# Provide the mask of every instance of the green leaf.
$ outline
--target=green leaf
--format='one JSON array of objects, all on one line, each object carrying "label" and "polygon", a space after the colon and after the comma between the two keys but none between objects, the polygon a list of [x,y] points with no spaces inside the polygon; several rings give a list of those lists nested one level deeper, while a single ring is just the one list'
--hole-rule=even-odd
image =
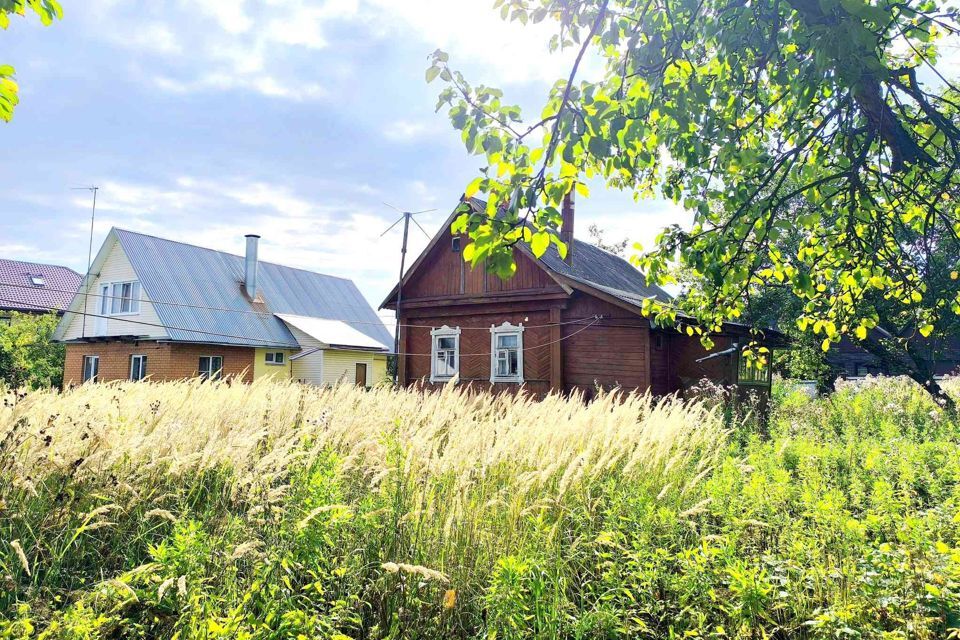
[{"label": "green leaf", "polygon": [[481,186],[486,179],[482,177],[478,177],[473,180],[467,187],[465,190],[464,195],[467,198],[471,198],[475,196],[480,190]]},{"label": "green leaf", "polygon": [[530,243],[533,253],[536,258],[543,256],[550,244],[551,234],[545,231],[541,231],[534,234]]},{"label": "green leaf", "polygon": [[438,66],[432,66],[426,70],[425,78],[427,83],[431,83],[440,74],[441,70]]}]

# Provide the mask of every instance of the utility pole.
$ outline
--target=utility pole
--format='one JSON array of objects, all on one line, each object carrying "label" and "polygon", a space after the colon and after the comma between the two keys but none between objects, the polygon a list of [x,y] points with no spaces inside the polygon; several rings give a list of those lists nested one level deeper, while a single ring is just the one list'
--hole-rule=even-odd
[{"label": "utility pole", "polygon": [[399,378],[401,351],[400,333],[401,329],[401,313],[403,282],[405,267],[405,260],[407,251],[410,221],[413,221],[429,240],[430,236],[412,216],[436,211],[436,209],[425,210],[416,212],[401,211],[392,205],[384,203],[403,215],[379,236],[382,237],[396,226],[399,222],[403,221],[403,236],[401,248],[401,256],[397,292],[395,334],[395,346],[394,350],[397,360],[396,372],[394,376],[394,382],[397,383]]},{"label": "utility pole", "polygon": [[[405,260],[407,249],[409,225],[412,215],[408,212],[404,212],[403,217],[404,222],[403,237],[401,249],[401,255],[400,268],[398,280],[398,289],[396,309],[395,349],[398,359],[400,356],[400,323],[402,298],[403,278],[405,267]],[[397,370],[399,375],[399,362]]]},{"label": "utility pole", "polygon": [[87,313],[87,303],[89,291],[89,283],[88,281],[92,264],[92,250],[96,207],[97,195],[99,187],[95,185],[94,186],[73,188],[72,190],[84,190],[91,191],[93,195],[93,199],[90,222],[90,231],[88,247],[88,259],[86,273],[84,280],[84,304],[82,320],[82,327],[81,338],[85,338],[85,333]]}]

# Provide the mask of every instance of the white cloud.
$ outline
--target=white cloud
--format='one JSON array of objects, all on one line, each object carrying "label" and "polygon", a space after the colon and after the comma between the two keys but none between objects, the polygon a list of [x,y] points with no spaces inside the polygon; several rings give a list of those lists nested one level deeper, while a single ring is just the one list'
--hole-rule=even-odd
[{"label": "white cloud", "polygon": [[[340,80],[349,81],[355,70],[341,70],[353,62],[332,42],[350,31],[348,43],[352,51],[385,40],[421,43],[424,53],[440,47],[452,53],[454,66],[466,68],[475,80],[497,84],[553,81],[567,72],[573,51],[548,56],[547,43],[554,25],[548,21],[528,26],[502,21],[488,0],[232,0],[173,0],[144,8],[140,3],[124,3],[113,0],[93,0],[94,9],[85,18],[90,31],[104,40],[147,58],[137,61],[146,81],[162,90],[180,93],[245,89],[278,99],[302,100],[324,98],[325,75],[339,71]],[[291,64],[291,57],[302,51],[313,52],[309,63]],[[398,136],[421,133],[401,126]]]},{"label": "white cloud", "polygon": [[397,142],[414,142],[437,133],[440,129],[435,124],[421,121],[397,120],[384,127],[383,132],[384,136],[388,139]]},{"label": "white cloud", "polygon": [[[399,263],[400,230],[381,235],[395,219],[395,212],[378,204],[369,206],[353,200],[353,195],[368,196],[369,184],[337,184],[338,193],[331,195],[332,185],[324,182],[316,185],[318,198],[284,185],[238,176],[215,180],[182,175],[162,183],[105,181],[99,190],[94,243],[98,243],[113,226],[238,254],[244,251],[243,233],[260,233],[262,260],[353,279],[372,305],[379,303],[392,286]],[[70,202],[79,213],[62,233],[72,250],[61,249],[60,255],[73,255],[75,264],[85,258],[90,198],[72,195]],[[420,253],[428,240],[416,229],[411,227],[408,259]],[[419,216],[417,221],[433,234],[446,214],[432,213]],[[404,190],[429,193],[426,183],[410,183]],[[16,246],[5,255],[24,255],[32,249]]]},{"label": "white cloud", "polygon": [[[571,50],[549,55],[548,44],[550,37],[555,32],[556,23],[548,20],[536,25],[502,20],[499,10],[493,10],[490,0],[366,0],[365,4],[372,9],[372,15],[389,14],[390,20],[382,20],[381,24],[390,25],[389,37],[410,37],[412,31],[429,49],[440,48],[451,54],[451,65],[457,68],[468,66],[478,71],[481,77],[475,80],[495,85],[527,83],[533,81],[552,83],[558,78],[566,76],[575,53]],[[597,69],[589,56],[583,72],[590,73]]]}]

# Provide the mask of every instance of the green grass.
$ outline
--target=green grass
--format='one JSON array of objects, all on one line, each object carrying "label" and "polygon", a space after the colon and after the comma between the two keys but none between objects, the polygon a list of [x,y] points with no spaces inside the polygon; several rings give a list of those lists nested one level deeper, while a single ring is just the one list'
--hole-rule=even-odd
[{"label": "green grass", "polygon": [[382,389],[368,393],[347,387],[324,391],[285,384],[217,385],[188,383],[101,385],[67,393],[6,394],[0,414],[0,638],[946,638],[960,625],[960,428],[908,382],[884,381],[815,401],[779,389],[768,434],[762,437],[745,425],[726,430],[718,413],[697,405],[605,396],[587,406],[555,397],[543,402],[464,395],[451,388],[434,396]]}]

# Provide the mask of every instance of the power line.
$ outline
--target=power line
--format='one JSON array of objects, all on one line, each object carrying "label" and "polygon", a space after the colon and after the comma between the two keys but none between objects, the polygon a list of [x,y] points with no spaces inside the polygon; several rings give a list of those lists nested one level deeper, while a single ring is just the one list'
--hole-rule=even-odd
[{"label": "power line", "polygon": [[[68,311],[64,313],[69,313],[85,317],[99,318],[151,327],[160,328],[167,330],[172,330],[183,331],[218,337],[230,338],[263,343],[262,339],[238,335],[215,332],[197,329],[176,327],[174,326],[123,317],[91,313],[83,311]],[[60,309],[43,305],[31,305],[38,308],[58,312],[62,310]],[[0,302],[18,303],[19,301],[4,298],[0,298]],[[101,336],[104,337],[123,337],[121,336]]]},{"label": "power line", "polygon": [[[137,302],[144,302],[154,305],[177,307],[201,310],[265,316],[274,316],[276,312],[245,309],[235,309],[192,304],[179,302],[147,300],[138,297]],[[559,323],[551,323],[540,325],[531,325],[527,328],[545,328],[555,326],[563,326],[569,324],[580,324],[587,318]],[[84,298],[90,297],[111,300],[117,300],[132,299],[107,294],[85,293]],[[0,282],[0,287],[9,287],[33,290],[38,290],[36,286],[17,283]],[[385,326],[385,323],[353,320],[345,320],[335,319],[346,324]],[[42,290],[47,291],[78,295],[77,291],[44,286]],[[431,325],[402,324],[403,328],[437,328]],[[462,327],[466,330],[480,330],[489,331],[487,327]],[[80,314],[80,312],[66,310],[65,313],[75,313]],[[106,314],[104,317],[115,317]]]},{"label": "power line", "polygon": [[[264,342],[258,338],[187,328],[177,327],[160,323],[155,323],[123,317],[112,316],[76,311],[70,313],[87,317],[100,318],[144,326],[194,333],[219,337],[230,338],[255,342]],[[567,340],[588,329],[595,326],[603,319],[603,315],[594,315],[591,322],[570,334],[559,339],[529,347],[522,347],[519,351],[530,351],[552,345]],[[403,356],[426,357],[433,357],[434,353],[404,353]],[[489,356],[490,352],[470,354],[458,354],[458,357],[472,357]],[[57,308],[41,305],[33,305],[38,308],[50,311],[61,311]],[[10,299],[0,298],[0,302],[17,303],[18,301]],[[546,328],[547,324],[539,327],[528,326],[524,329],[541,328]],[[99,336],[105,338],[119,338],[125,336]],[[277,348],[283,348],[283,345],[268,345]],[[427,326],[423,328],[432,328]]]}]

